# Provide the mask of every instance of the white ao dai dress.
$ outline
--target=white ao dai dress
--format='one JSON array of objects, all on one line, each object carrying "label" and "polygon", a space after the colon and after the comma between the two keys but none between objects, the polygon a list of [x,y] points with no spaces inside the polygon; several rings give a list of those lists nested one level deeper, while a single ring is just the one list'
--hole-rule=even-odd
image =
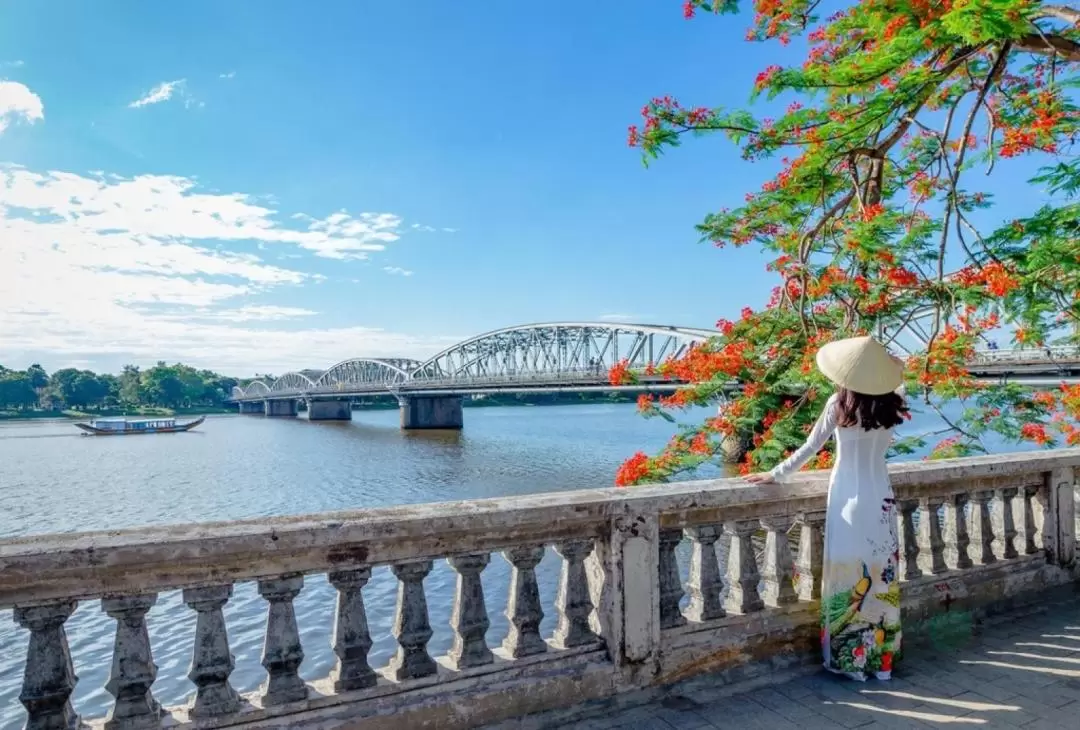
[{"label": "white ao dai dress", "polygon": [[[836,440],[836,456],[830,479],[826,516],[822,575],[821,640],[825,668],[863,681],[870,676],[888,680],[901,646],[898,565],[899,561],[895,502],[886,467],[886,455],[893,438],[893,428],[837,427],[836,395],[831,397],[804,445],[770,473],[779,482],[795,473],[834,436]],[[812,576],[798,576],[796,580],[812,580]]]}]

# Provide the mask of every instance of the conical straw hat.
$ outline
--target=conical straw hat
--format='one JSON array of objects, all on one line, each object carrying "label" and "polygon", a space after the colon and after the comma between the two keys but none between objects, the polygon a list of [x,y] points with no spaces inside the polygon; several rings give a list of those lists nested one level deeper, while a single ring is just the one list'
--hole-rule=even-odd
[{"label": "conical straw hat", "polygon": [[894,359],[883,345],[871,337],[866,336],[835,341],[824,346],[818,351],[816,358],[818,367],[823,374],[837,385],[852,391],[868,395],[883,395],[896,390],[903,382],[903,364]]}]

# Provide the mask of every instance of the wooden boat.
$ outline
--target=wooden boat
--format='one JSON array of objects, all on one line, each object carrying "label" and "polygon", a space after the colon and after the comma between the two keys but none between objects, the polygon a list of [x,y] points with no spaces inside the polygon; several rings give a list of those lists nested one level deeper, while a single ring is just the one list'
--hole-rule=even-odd
[{"label": "wooden boat", "polygon": [[79,422],[74,425],[85,432],[84,435],[125,435],[186,432],[205,422],[205,415],[192,421],[178,424],[174,418],[164,418],[129,420],[125,418],[118,418],[96,419],[87,424]]}]

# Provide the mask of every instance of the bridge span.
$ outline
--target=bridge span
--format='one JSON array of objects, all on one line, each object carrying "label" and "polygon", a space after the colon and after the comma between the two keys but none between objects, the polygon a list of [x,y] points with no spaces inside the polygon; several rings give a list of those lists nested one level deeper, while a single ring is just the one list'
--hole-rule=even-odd
[{"label": "bridge span", "polygon": [[[717,335],[714,330],[661,325],[585,322],[527,324],[498,330],[464,340],[424,361],[407,358],[351,358],[325,369],[289,372],[273,380],[257,380],[232,390],[231,398],[243,413],[296,417],[300,400],[306,402],[309,420],[351,420],[352,400],[365,396],[393,394],[400,404],[403,429],[437,428],[458,430],[463,425],[462,402],[464,397],[498,393],[575,392],[631,390],[672,391],[684,383],[655,376],[643,378],[634,386],[612,386],[607,376],[611,368],[621,361],[639,372],[654,364],[682,356],[693,346]],[[981,379],[1039,382],[1080,377],[1080,352],[1073,348],[1051,348],[1039,350],[985,350],[971,364],[971,372]]]},{"label": "bridge span", "polygon": [[289,372],[272,381],[258,380],[233,389],[231,400],[239,404],[241,413],[262,413],[269,416],[296,416],[298,401],[307,401],[309,420],[350,420],[352,398],[391,393],[399,400],[403,429],[433,428],[454,429],[462,427],[462,401],[465,396],[501,393],[616,391],[648,389],[660,391],[677,389],[682,383],[655,377],[635,386],[611,386],[608,373],[615,364],[624,361],[634,370],[684,355],[693,345],[703,343],[717,333],[712,330],[660,325],[586,322],[563,322],[525,325],[497,330],[467,339],[423,361],[406,358],[351,358],[325,369]]}]

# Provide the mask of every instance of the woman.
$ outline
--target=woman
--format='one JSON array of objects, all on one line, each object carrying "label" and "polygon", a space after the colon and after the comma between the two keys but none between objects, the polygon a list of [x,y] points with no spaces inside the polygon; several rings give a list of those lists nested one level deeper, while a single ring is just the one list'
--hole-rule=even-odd
[{"label": "woman", "polygon": [[795,473],[834,436],[837,442],[835,463],[830,478],[826,515],[822,586],[821,639],[826,669],[863,681],[870,675],[889,680],[895,655],[900,652],[901,640],[898,571],[899,560],[894,501],[886,466],[886,456],[894,431],[908,411],[902,395],[903,363],[870,336],[836,341],[821,348],[816,357],[819,370],[839,387],[837,393],[830,397],[804,445],[769,473],[749,476],[748,480],[755,483],[783,481]]}]

